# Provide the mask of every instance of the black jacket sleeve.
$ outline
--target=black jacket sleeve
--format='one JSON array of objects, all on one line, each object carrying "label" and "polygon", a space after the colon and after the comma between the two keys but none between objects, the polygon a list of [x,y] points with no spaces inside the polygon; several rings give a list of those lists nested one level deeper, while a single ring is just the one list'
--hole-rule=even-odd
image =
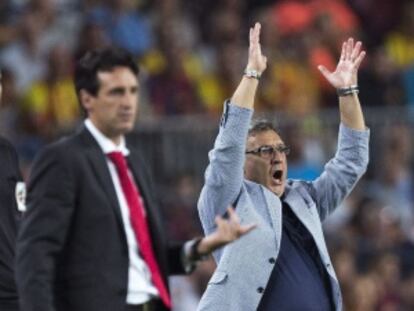
[{"label": "black jacket sleeve", "polygon": [[55,310],[53,298],[54,286],[58,258],[64,246],[74,211],[74,182],[73,171],[65,159],[70,157],[67,152],[54,148],[46,148],[34,162],[31,177],[28,184],[27,209],[26,215],[22,221],[17,244],[16,276],[21,309],[25,311],[50,311]]},{"label": "black jacket sleeve", "polygon": [[0,310],[2,301],[10,302],[11,301],[17,301],[17,294],[14,276],[15,247],[18,221],[20,214],[18,211],[16,201],[16,183],[22,180],[18,165],[18,159],[16,151],[13,147],[7,140],[0,138]]}]

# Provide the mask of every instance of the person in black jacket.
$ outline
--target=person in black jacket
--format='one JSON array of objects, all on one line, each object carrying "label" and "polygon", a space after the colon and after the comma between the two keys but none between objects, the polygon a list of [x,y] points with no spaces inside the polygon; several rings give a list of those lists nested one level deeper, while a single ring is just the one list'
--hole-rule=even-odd
[{"label": "person in black jacket", "polygon": [[28,185],[27,211],[21,225],[17,248],[17,280],[22,311],[109,311],[138,310],[165,311],[171,309],[171,299],[169,294],[167,275],[191,271],[192,262],[202,256],[252,230],[252,225],[241,225],[234,211],[229,209],[229,221],[217,217],[217,230],[207,237],[173,245],[167,241],[151,183],[151,179],[135,145],[125,135],[133,129],[138,104],[138,68],[131,56],[123,50],[109,48],[88,53],[78,62],[75,73],[75,86],[81,104],[87,115],[83,127],[74,135],[61,140],[45,148],[34,162]]},{"label": "person in black jacket", "polygon": [[[0,311],[18,311],[18,298],[14,276],[15,248],[18,223],[21,213],[19,212],[24,204],[25,191],[18,165],[18,159],[16,151],[10,142],[4,138],[0,136]],[[0,82],[0,103],[1,101],[2,88]],[[15,200],[18,199],[19,203]]]}]

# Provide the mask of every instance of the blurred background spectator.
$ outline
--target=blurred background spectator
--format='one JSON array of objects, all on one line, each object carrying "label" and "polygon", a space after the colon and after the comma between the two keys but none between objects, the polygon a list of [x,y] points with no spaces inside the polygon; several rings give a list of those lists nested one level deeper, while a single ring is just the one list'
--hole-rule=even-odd
[{"label": "blurred background spectator", "polygon": [[[139,142],[152,170],[171,238],[185,239],[201,233],[196,206],[209,150],[216,134],[223,101],[230,95],[240,79],[245,64],[248,26],[257,20],[263,25],[263,49],[269,60],[269,67],[262,79],[256,107],[258,116],[276,120],[286,140],[291,142],[289,177],[311,180],[319,174],[335,149],[338,121],[336,92],[328,87],[315,68],[320,63],[332,70],[336,64],[338,47],[345,38],[351,36],[362,40],[368,53],[359,77],[360,96],[371,131],[371,163],[367,173],[352,194],[325,224],[327,239],[343,291],[346,310],[414,310],[414,173],[413,169],[414,105],[414,0],[251,0],[195,1],[173,0],[1,0],[0,5],[0,64],[3,86],[3,104],[0,108],[0,132],[14,141],[20,153],[23,171],[27,176],[32,159],[43,145],[75,129],[82,119],[72,82],[73,64],[85,51],[110,45],[120,46],[134,54],[140,66],[140,102],[139,121],[133,138]],[[214,263],[210,258],[191,277],[172,279],[172,290],[177,311],[193,310],[214,268]]]}]

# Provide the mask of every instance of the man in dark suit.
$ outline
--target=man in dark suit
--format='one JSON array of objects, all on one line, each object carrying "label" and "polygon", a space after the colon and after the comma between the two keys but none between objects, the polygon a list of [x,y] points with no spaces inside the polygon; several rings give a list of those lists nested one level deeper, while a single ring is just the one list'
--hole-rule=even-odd
[{"label": "man in dark suit", "polygon": [[189,272],[194,260],[218,247],[235,239],[249,231],[254,226],[241,226],[234,212],[230,209],[230,220],[217,219],[218,230],[210,236],[174,245],[167,244],[151,187],[150,177],[136,147],[124,135],[133,129],[137,107],[139,89],[137,77],[138,69],[130,55],[120,49],[107,49],[88,53],[78,63],[75,73],[75,84],[80,102],[87,115],[83,128],[75,135],[61,140],[42,151],[35,161],[28,186],[27,213],[22,223],[17,245],[17,281],[22,311],[73,311],[170,310],[171,304],[167,281],[168,274]]},{"label": "man in dark suit", "polygon": [[[17,153],[9,141],[0,136],[0,310],[5,311],[18,311],[18,299],[14,275],[15,248],[17,227],[20,214],[18,208],[24,204],[24,185],[19,171]],[[1,101],[2,88],[0,82],[0,99]],[[19,205],[16,200],[17,198],[21,198]]]}]

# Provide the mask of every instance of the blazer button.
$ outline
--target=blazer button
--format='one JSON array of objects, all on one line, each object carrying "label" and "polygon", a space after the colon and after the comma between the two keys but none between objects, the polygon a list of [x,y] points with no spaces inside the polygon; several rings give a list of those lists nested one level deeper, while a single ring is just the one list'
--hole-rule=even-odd
[{"label": "blazer button", "polygon": [[275,258],[271,257],[272,258],[268,258],[270,259],[268,260],[270,264],[274,264],[276,262]]},{"label": "blazer button", "polygon": [[264,292],[264,288],[262,287],[258,287],[257,290],[257,292],[261,294],[262,293]]}]

